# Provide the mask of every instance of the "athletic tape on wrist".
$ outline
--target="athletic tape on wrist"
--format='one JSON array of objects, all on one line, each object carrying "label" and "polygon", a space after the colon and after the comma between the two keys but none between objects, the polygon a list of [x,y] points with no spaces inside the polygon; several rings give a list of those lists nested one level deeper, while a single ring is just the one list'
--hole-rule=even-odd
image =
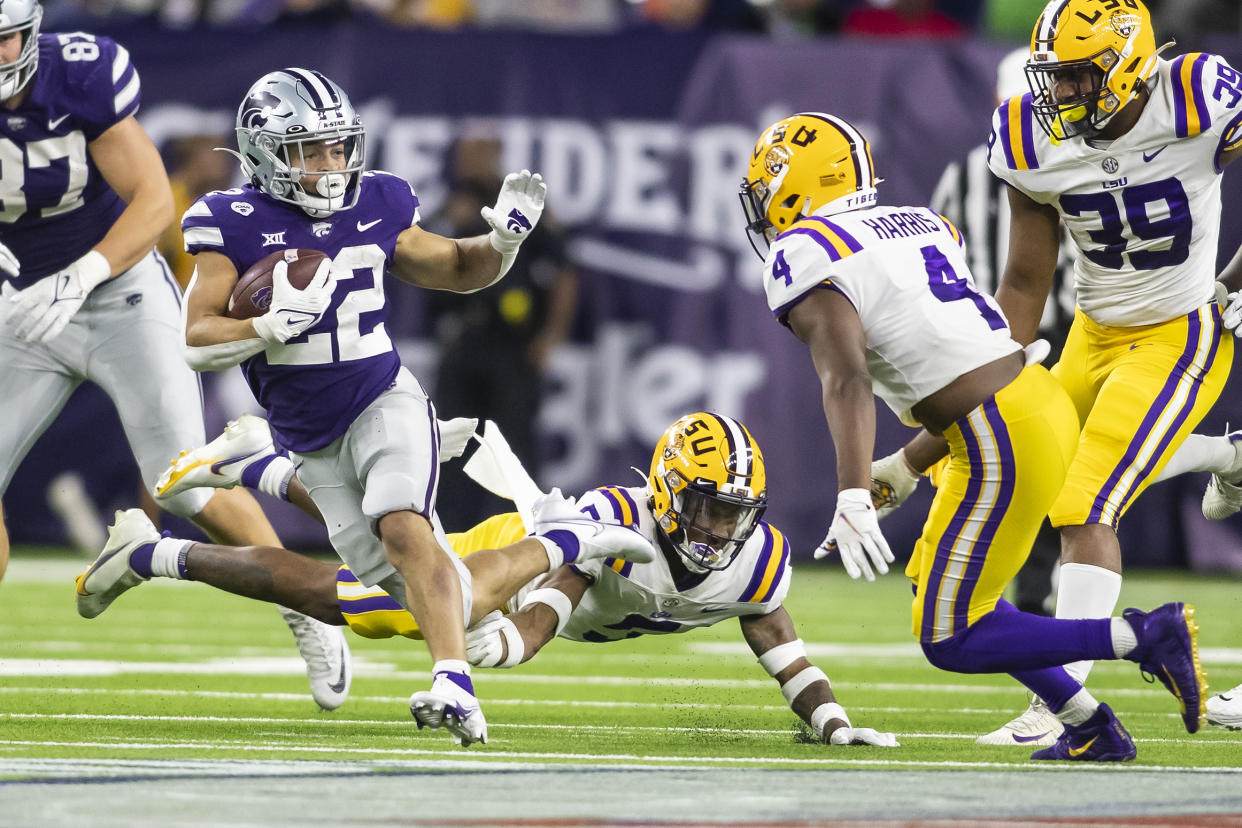
[{"label": "athletic tape on wrist", "polygon": [[521,606],[521,610],[534,603],[541,603],[549,607],[556,613],[558,620],[555,634],[559,635],[568,622],[573,610],[572,602],[564,593],[557,589],[549,587],[545,587],[534,590],[526,597]]},{"label": "athletic tape on wrist", "polygon": [[515,260],[521,242],[507,242],[501,239],[494,229],[488,235],[489,244],[501,255],[501,263],[498,273],[492,281],[481,287],[459,292],[464,294],[474,293],[492,286],[502,279],[507,273]]},{"label": "athletic tape on wrist", "polygon": [[831,702],[819,705],[811,714],[811,724],[814,731],[822,741],[824,737],[824,730],[827,722],[833,719],[838,719],[844,721],[847,727],[853,727],[843,707],[839,703]]},{"label": "athletic tape on wrist", "polygon": [[826,675],[820,668],[813,666],[808,666],[791,678],[781,686],[781,691],[787,702],[792,705],[799,694],[810,685],[817,681],[829,681]]},{"label": "athletic tape on wrist", "polygon": [[500,627],[500,634],[506,645],[507,650],[505,659],[495,666],[506,668],[515,666],[521,662],[525,654],[525,645],[523,637],[516,627],[509,619],[504,619],[509,622]]},{"label": "athletic tape on wrist", "polygon": [[758,657],[759,664],[766,670],[769,675],[774,677],[799,659],[807,656],[803,640],[799,638],[793,641],[778,645],[771,648]]}]

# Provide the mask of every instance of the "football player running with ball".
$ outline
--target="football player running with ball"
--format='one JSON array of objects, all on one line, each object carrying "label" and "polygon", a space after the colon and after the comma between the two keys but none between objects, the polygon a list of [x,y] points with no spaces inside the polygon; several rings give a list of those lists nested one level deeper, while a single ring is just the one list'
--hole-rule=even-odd
[{"label": "football player running with ball", "polygon": [[870,487],[875,425],[873,393],[883,399],[903,422],[947,439],[950,459],[905,573],[914,581],[913,629],[930,664],[961,673],[1008,673],[1043,698],[1066,727],[1058,741],[1031,758],[1121,762],[1137,755],[1134,743],[1108,706],[1097,702],[1062,666],[1083,659],[1129,659],[1157,676],[1181,703],[1185,729],[1194,733],[1201,724],[1204,680],[1198,661],[1192,606],[1169,603],[1146,613],[1129,609],[1120,618],[1056,619],[1022,613],[1001,598],[1004,589],[1026,559],[1043,517],[1058,495],[1077,447],[1078,421],[1070,398],[1048,371],[1026,356],[994,301],[974,288],[956,227],[926,207],[877,207],[876,176],[868,142],[858,129],[839,117],[803,112],[773,124],[760,135],[740,194],[749,233],[764,255],[763,282],[770,308],[808,347],[822,386],[824,411],[837,455],[836,512],[817,557],[838,551],[850,577],[872,579],[895,559],[877,523]]},{"label": "football player running with ball", "polygon": [[[465,655],[464,622],[470,610],[458,577],[470,577],[449,549],[435,511],[439,437],[433,404],[417,380],[403,367],[385,326],[385,274],[421,288],[468,292],[484,289],[504,277],[521,244],[542,213],[546,188],[540,176],[526,171],[506,176],[494,207],[482,211],[493,231],[473,238],[450,239],[421,230],[418,199],[405,179],[365,168],[365,129],[343,89],[316,70],[290,68],[265,74],[247,91],[236,116],[237,154],[247,182],[242,188],[206,194],[186,211],[182,224],[187,250],[196,257],[196,274],[188,290],[185,325],[185,359],[198,371],[240,365],[278,440],[300,463],[300,479],[326,521],[332,545],[364,585],[379,585],[417,618],[434,661],[432,688],[413,695],[410,708],[420,726],[445,727],[462,744],[485,739],[487,726],[474,694]],[[312,248],[332,259],[304,291],[291,286],[283,260],[274,269],[270,309],[252,320],[227,317],[228,302],[239,275],[270,253],[283,248]]]},{"label": "football player running with ball", "polygon": [[[173,217],[173,197],[159,154],[135,118],[142,85],[126,49],[109,39],[84,33],[40,34],[42,7],[34,0],[7,0],[0,9],[0,167],[0,262],[4,299],[0,301],[0,387],[6,391],[0,430],[0,496],[29,449],[84,379],[98,384],[115,404],[145,484],[153,491],[157,477],[180,448],[204,440],[198,380],[179,357],[180,291],[154,244]],[[245,492],[188,491],[160,502],[167,510],[192,520],[218,543],[279,543],[253,496]],[[349,652],[340,632],[296,613],[281,611],[307,661],[314,700],[326,709],[341,705],[348,691]],[[9,558],[9,540],[0,518],[0,578]]]},{"label": "football player running with ball", "polygon": [[[508,668],[527,661],[554,636],[585,642],[608,642],[649,634],[682,633],[735,618],[761,666],[778,682],[789,705],[825,744],[897,746],[895,735],[852,725],[823,671],[811,664],[783,603],[792,579],[790,547],[783,534],[761,519],[767,504],[765,464],[759,446],[743,424],[727,416],[702,411],[677,419],[657,443],[645,487],[606,486],[586,492],[578,501],[540,492],[491,422],[478,438],[481,447],[466,465],[466,473],[497,494],[514,500],[519,511],[495,516],[464,533],[448,536],[472,577],[465,586],[473,592],[467,655],[473,665]],[[274,548],[231,549],[169,538],[162,540],[139,510],[119,514],[112,539],[99,557],[102,602],[78,605],[80,613],[97,615],[121,593],[145,580],[126,566],[125,559],[146,554],[158,543],[180,556],[182,567],[168,576],[195,580],[251,598],[284,603],[370,638],[423,636],[412,614],[380,589],[363,585],[351,570]],[[252,485],[260,469],[278,468],[286,499],[315,516],[292,464],[277,451],[262,419],[245,416],[210,444],[186,452],[162,480],[169,492],[196,486]],[[451,453],[465,447],[454,438],[445,439]],[[460,421],[449,421],[444,429],[458,431]]]},{"label": "football player running with ball", "polygon": [[[1012,222],[1008,259],[996,296],[1019,343],[1033,340],[1055,268],[1060,224],[1065,224],[1078,251],[1074,271],[1079,307],[1061,358],[1051,371],[1073,401],[1080,430],[1079,447],[1048,517],[1061,534],[1062,554],[1056,615],[1060,618],[1096,617],[1112,613],[1121,591],[1122,555],[1116,530],[1124,514],[1150,484],[1186,471],[1207,470],[1215,474],[1203,501],[1204,515],[1220,518],[1242,503],[1242,447],[1236,438],[1190,434],[1218,398],[1230,371],[1234,344],[1226,329],[1242,334],[1242,257],[1235,257],[1215,283],[1221,204],[1221,172],[1242,154],[1242,75],[1218,55],[1195,53],[1161,59],[1149,13],[1140,0],[1052,0],[1035,23],[1026,70],[1032,93],[1002,102],[993,119],[988,165],[1008,185]],[[980,741],[1021,744],[1060,728],[1038,697],[1027,711]],[[1084,661],[1068,668],[1077,680],[1085,681],[1092,663]],[[1209,715],[1225,701],[1217,696],[1208,703]],[[1231,290],[1224,309],[1213,300]],[[897,480],[891,469],[879,476]]]}]

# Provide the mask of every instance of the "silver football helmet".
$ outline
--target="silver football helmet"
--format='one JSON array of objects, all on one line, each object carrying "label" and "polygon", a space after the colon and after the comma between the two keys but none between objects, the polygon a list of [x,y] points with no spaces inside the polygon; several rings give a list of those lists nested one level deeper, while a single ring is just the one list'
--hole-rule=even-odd
[{"label": "silver football helmet", "polygon": [[[250,181],[274,199],[296,205],[312,217],[321,218],[354,207],[359,197],[361,178],[365,168],[365,133],[358,115],[345,93],[338,85],[316,70],[287,68],[266,74],[250,88],[237,113],[235,128],[242,170]],[[303,169],[303,146],[321,142],[331,145],[344,143],[346,166],[343,170],[327,172]],[[302,181],[306,175],[321,175],[309,191]]]},{"label": "silver football helmet", "polygon": [[40,3],[35,0],[4,0],[0,5],[0,35],[18,32],[23,38],[21,51],[16,61],[0,67],[0,100],[7,100],[20,92],[34,75],[38,60],[38,37],[42,11]]}]

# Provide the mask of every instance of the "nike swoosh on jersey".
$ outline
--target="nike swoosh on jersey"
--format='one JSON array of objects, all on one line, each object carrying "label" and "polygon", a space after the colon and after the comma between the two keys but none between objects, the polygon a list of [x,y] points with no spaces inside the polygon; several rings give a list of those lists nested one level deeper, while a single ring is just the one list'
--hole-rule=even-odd
[{"label": "nike swoosh on jersey", "polygon": [[358,221],[356,226],[358,231],[361,232],[366,230],[374,226],[384,220],[381,218],[365,223]]},{"label": "nike swoosh on jersey", "polygon": [[48,120],[48,129],[53,130],[57,129],[61,123],[65,121],[69,116],[69,114],[67,114],[53,120]]},{"label": "nike swoosh on jersey", "polygon": [[1167,144],[1162,146],[1153,152],[1149,153],[1145,151],[1142,153],[1144,162],[1149,162],[1155,159],[1168,146]]},{"label": "nike swoosh on jersey", "polygon": [[1078,748],[1072,747],[1068,747],[1068,752],[1071,757],[1075,757],[1083,754],[1098,740],[1098,736],[1093,738]]}]

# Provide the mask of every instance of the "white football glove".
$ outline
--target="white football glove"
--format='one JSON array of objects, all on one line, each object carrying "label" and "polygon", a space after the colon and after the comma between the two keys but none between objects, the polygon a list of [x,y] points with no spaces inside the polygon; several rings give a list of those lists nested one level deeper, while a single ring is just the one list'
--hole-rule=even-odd
[{"label": "white football glove", "polygon": [[488,238],[494,249],[503,254],[513,254],[537,224],[543,211],[547,188],[540,174],[523,170],[519,173],[511,173],[505,177],[494,206],[481,208],[481,215],[492,228]]},{"label": "white football glove", "polygon": [[442,464],[451,459],[459,457],[463,454],[475,432],[478,424],[478,418],[454,418],[449,420],[437,420],[437,426],[440,432],[440,445],[439,462]]},{"label": "white football glove", "polygon": [[900,449],[889,456],[873,461],[871,468],[871,496],[872,502],[877,511],[877,518],[882,519],[898,509],[916,489],[922,476],[916,473],[905,459],[904,450]]},{"label": "white football glove", "polygon": [[823,558],[834,550],[839,552],[848,575],[855,580],[861,577],[874,582],[875,576],[872,567],[882,575],[888,572],[887,564],[894,561],[894,556],[878,525],[878,518],[868,490],[858,488],[842,490],[838,493],[836,511],[827,536],[813,554],[816,559]]},{"label": "white football glove", "polygon": [[475,625],[466,631],[467,659],[472,666],[508,668],[517,665],[522,661],[525,651],[524,640],[512,621],[496,609],[483,618]]},{"label": "white football glove", "polygon": [[872,728],[847,726],[839,728],[831,733],[829,743],[833,745],[868,745],[884,747],[900,747],[895,734],[887,732],[879,732]]},{"label": "white football glove", "polygon": [[268,312],[253,319],[253,326],[257,334],[270,345],[282,344],[304,332],[318,322],[329,306],[336,286],[336,278],[329,259],[322,259],[312,279],[304,289],[299,290],[290,283],[287,275],[288,263],[282,259],[273,267],[273,282],[272,299]]},{"label": "white football glove", "polygon": [[[566,563],[581,563],[609,557],[636,563],[648,563],[655,559],[655,548],[647,537],[629,527],[603,523],[579,511],[574,499],[563,496],[557,487],[537,499],[533,505],[533,534],[544,544],[549,554],[550,570]],[[555,539],[558,531],[567,532],[577,540],[577,551],[563,549]]]},{"label": "white football glove", "polygon": [[[23,290],[17,291],[7,281],[4,286],[4,298],[10,302],[10,316],[17,320],[16,334],[19,339],[29,342],[47,342],[61,333],[93,289],[111,276],[111,266],[102,253],[92,250],[57,273],[46,276]],[[6,249],[5,253],[12,259],[12,253]]]},{"label": "white football glove", "polygon": [[20,263],[10,249],[2,243],[0,243],[0,270],[7,274],[12,278],[17,278],[20,274]]},{"label": "white football glove", "polygon": [[1242,336],[1242,292],[1229,292],[1226,286],[1220,282],[1215,282],[1215,301],[1223,308],[1222,317],[1222,322],[1225,328],[1233,332],[1235,336]]}]

